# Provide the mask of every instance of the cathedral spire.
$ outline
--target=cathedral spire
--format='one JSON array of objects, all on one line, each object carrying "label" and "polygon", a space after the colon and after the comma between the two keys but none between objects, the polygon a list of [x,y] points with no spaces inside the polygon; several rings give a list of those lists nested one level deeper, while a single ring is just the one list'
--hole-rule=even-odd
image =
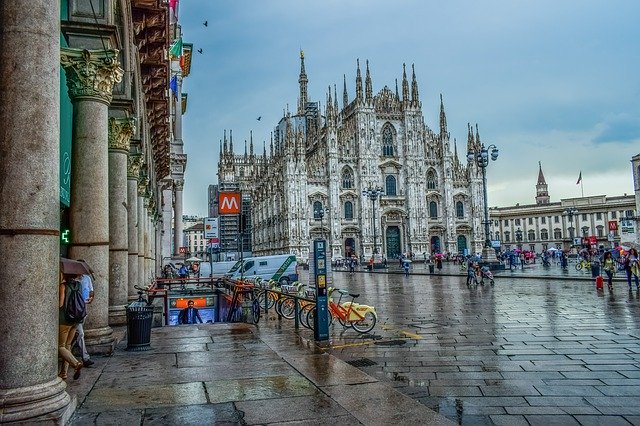
[{"label": "cathedral spire", "polygon": [[227,139],[226,129],[224,129],[224,137],[223,135],[224,141],[224,152],[225,156],[228,150]]},{"label": "cathedral spire", "polygon": [[476,128],[476,147],[480,148],[481,144],[480,137],[478,129],[478,125],[477,122],[475,126]]},{"label": "cathedral spire", "polygon": [[402,99],[405,103],[409,101],[409,87],[406,72],[406,64],[403,63],[403,70],[402,91]]},{"label": "cathedral spire", "polygon": [[356,100],[362,100],[363,94],[362,95],[363,90],[362,85],[362,80],[360,68],[359,63],[359,59],[357,59],[357,64],[356,85]]},{"label": "cathedral spire", "polygon": [[266,158],[267,156],[266,147],[266,141],[263,140],[263,158],[267,159]]},{"label": "cathedral spire", "polygon": [[369,62],[367,59],[366,63],[366,67],[365,88],[365,99],[368,103],[369,102],[371,101],[373,96],[372,93],[372,83],[370,75],[369,66]]},{"label": "cathedral spire", "polygon": [[326,104],[326,109],[325,116],[326,114],[327,123],[331,123],[333,121],[334,115],[333,106],[333,102],[331,92],[331,88],[329,85],[328,90]]},{"label": "cathedral spire", "polygon": [[339,112],[339,108],[338,104],[337,91],[336,85],[334,83],[334,108],[336,115],[336,117]]},{"label": "cathedral spire", "polygon": [[271,132],[270,149],[270,157],[273,157],[274,155],[274,147],[273,136],[273,132]]},{"label": "cathedral spire", "polygon": [[447,125],[446,116],[443,103],[443,98],[441,93],[440,95],[440,102],[441,100],[440,107],[440,134],[443,135],[447,133]]},{"label": "cathedral spire", "polygon": [[299,79],[300,91],[298,110],[298,114],[304,114],[307,102],[307,85],[308,81],[307,76],[305,70],[304,57],[304,53],[301,49],[300,54],[301,66]]},{"label": "cathedral spire", "polygon": [[252,129],[250,132],[250,149],[249,153],[252,158],[254,155],[254,147],[252,135]]},{"label": "cathedral spire", "polygon": [[343,74],[343,109],[346,108],[349,102],[348,101],[348,96],[346,78],[346,74]]},{"label": "cathedral spire", "polygon": [[468,153],[472,153],[476,151],[476,150],[473,132],[471,125],[468,122],[468,136],[467,151]]},{"label": "cathedral spire", "polygon": [[222,138],[219,143],[219,149],[220,147],[219,154],[219,158],[221,159],[223,155],[223,147]]},{"label": "cathedral spire", "polygon": [[248,157],[247,146],[247,140],[244,140],[244,154],[245,162]]},{"label": "cathedral spire", "polygon": [[230,128],[230,153],[233,157],[234,153],[233,142],[232,135],[232,131]]},{"label": "cathedral spire", "polygon": [[412,64],[412,74],[411,95],[411,99],[413,103],[417,105],[419,98],[418,87],[415,72],[414,64]]},{"label": "cathedral spire", "polygon": [[400,99],[398,87],[398,80],[396,77],[395,82],[395,95],[398,100]]}]

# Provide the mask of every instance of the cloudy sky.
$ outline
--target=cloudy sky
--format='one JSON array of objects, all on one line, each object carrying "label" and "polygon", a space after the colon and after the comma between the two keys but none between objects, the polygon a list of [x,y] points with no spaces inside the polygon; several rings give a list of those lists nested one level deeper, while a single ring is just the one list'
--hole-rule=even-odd
[{"label": "cloudy sky", "polygon": [[337,84],[340,101],[343,74],[346,74],[350,100],[355,94],[356,59],[369,60],[374,94],[402,77],[402,63],[414,64],[426,123],[434,130],[438,127],[439,94],[443,95],[451,137],[457,139],[460,155],[466,150],[467,123],[478,123],[482,141],[500,147],[500,158],[488,167],[489,205],[496,206],[534,203],[539,160],[542,164],[552,201],[582,195],[576,178],[582,170],[584,195],[620,195],[633,192],[630,158],[640,152],[640,27],[640,3],[636,0],[597,1],[583,0],[492,1],[378,0],[325,0],[316,2],[299,0],[181,0],[179,13],[185,40],[204,52],[194,54],[190,76],[185,81],[183,90],[190,96],[182,130],[188,161],[185,179],[184,214],[207,215],[207,186],[216,181],[219,144],[225,129],[233,130],[236,153],[244,153],[244,141],[252,130],[258,153],[287,107],[295,111],[298,96],[299,50],[304,50],[310,100],[324,102],[327,86]]}]

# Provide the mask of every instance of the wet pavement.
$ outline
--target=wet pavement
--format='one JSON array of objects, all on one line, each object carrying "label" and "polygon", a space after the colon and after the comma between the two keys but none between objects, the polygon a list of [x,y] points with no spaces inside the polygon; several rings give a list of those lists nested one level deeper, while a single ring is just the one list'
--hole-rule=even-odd
[{"label": "wet pavement", "polygon": [[640,424],[640,299],[635,289],[629,293],[625,282],[615,281],[613,293],[596,291],[590,276],[585,280],[560,280],[555,277],[509,276],[517,272],[506,271],[496,277],[496,284],[467,288],[464,277],[445,275],[411,275],[407,277],[399,274],[335,272],[335,286],[361,294],[361,302],[376,306],[380,322],[370,337],[334,325],[330,353],[356,365],[371,376],[391,383],[400,391],[458,423],[465,424]]},{"label": "wet pavement", "polygon": [[211,324],[158,328],[153,330],[151,350],[144,352],[125,352],[126,342],[121,342],[111,358],[93,358],[96,363],[92,368],[85,369],[79,381],[69,381],[68,392],[78,400],[78,407],[70,423],[74,425],[94,425],[256,424],[318,425],[331,424],[426,424],[447,425],[451,422],[385,383],[333,356],[316,348],[312,341],[295,334],[288,324],[271,321],[259,328],[246,324]]},{"label": "wet pavement", "polygon": [[440,275],[420,275],[417,264],[409,277],[392,273],[334,273],[334,285],[361,294],[360,302],[376,306],[379,323],[371,334],[362,335],[333,324],[328,348],[315,346],[311,330],[294,330],[292,321],[278,319],[272,311],[256,328],[242,323],[154,328],[151,352],[125,352],[122,341],[111,358],[96,358],[95,368],[85,369],[80,381],[70,381],[70,393],[78,398],[78,408],[71,424],[446,424],[448,420],[465,425],[501,424],[640,425],[640,300],[635,290],[629,293],[624,282],[616,281],[613,294],[596,291],[591,278],[582,274],[574,277],[535,276],[535,268],[497,274],[496,285],[467,288],[457,266],[446,264]]}]

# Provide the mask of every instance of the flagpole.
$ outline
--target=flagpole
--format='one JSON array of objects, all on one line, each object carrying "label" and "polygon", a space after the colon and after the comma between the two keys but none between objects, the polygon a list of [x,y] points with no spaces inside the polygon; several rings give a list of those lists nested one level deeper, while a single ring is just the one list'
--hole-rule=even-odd
[{"label": "flagpole", "polygon": [[582,198],[584,198],[584,192],[583,183],[582,179],[580,183],[581,185],[581,190]]}]

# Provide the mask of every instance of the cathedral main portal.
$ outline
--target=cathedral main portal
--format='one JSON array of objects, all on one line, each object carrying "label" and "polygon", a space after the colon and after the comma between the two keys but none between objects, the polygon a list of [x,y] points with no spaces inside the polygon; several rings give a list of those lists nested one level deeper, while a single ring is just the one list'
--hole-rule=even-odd
[{"label": "cathedral main portal", "polygon": [[388,259],[393,259],[398,258],[401,253],[400,238],[400,232],[399,227],[395,226],[389,226],[386,231],[386,251]]}]

